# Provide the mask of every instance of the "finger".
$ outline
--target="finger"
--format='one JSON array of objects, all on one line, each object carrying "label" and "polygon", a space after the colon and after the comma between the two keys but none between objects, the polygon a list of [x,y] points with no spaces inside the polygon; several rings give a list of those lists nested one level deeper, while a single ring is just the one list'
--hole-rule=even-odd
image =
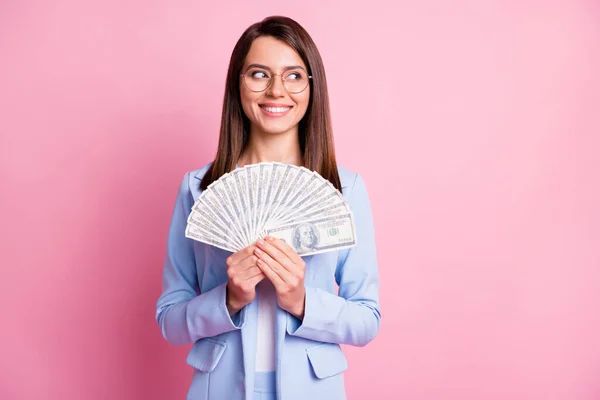
[{"label": "finger", "polygon": [[237,264],[236,268],[239,268],[239,270],[246,270],[254,266],[256,266],[257,256],[254,254],[251,255],[243,260],[238,264]]},{"label": "finger", "polygon": [[253,251],[257,247],[253,244],[235,253],[228,257],[226,261],[228,266],[229,265],[234,265],[239,263],[245,259],[253,255]]},{"label": "finger", "polygon": [[253,266],[245,270],[239,274],[239,277],[243,280],[248,280],[252,278],[257,275],[262,274],[262,272],[259,267],[255,264]]},{"label": "finger", "polygon": [[254,287],[266,277],[266,276],[259,267],[256,267],[258,271],[258,273],[250,278],[248,280],[249,284],[253,286]]},{"label": "finger", "polygon": [[[293,261],[283,252],[271,244],[263,240],[258,240],[257,243],[259,248],[265,253],[270,256],[270,258],[276,261],[283,267],[287,270],[292,270],[294,266],[293,265]],[[256,248],[255,253],[256,255]]]},{"label": "finger", "polygon": [[302,258],[298,254],[292,247],[283,241],[277,238],[270,236],[265,236],[265,240],[272,245],[282,252],[296,264],[299,264],[303,262]]},{"label": "finger", "polygon": [[292,283],[293,279],[293,275],[283,266],[277,261],[273,259],[270,255],[263,251],[262,252],[259,248],[255,249],[255,253],[259,259],[256,264],[260,266],[260,262],[266,264],[267,268],[260,268],[264,271],[266,269],[270,269],[281,278],[281,280],[287,283]]},{"label": "finger", "polygon": [[285,286],[286,284],[278,274],[269,266],[263,261],[259,259],[257,263],[257,265],[261,270],[264,275],[272,282],[276,289]]}]

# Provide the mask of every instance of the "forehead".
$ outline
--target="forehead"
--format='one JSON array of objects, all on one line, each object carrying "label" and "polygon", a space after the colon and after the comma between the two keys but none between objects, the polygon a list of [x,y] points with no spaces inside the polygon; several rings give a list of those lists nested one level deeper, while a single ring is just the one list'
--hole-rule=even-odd
[{"label": "forehead", "polygon": [[282,70],[290,66],[300,65],[306,69],[306,66],[299,55],[294,49],[284,42],[269,36],[263,36],[254,40],[246,57],[244,64],[244,69],[251,64],[261,64],[267,66],[274,71]]}]

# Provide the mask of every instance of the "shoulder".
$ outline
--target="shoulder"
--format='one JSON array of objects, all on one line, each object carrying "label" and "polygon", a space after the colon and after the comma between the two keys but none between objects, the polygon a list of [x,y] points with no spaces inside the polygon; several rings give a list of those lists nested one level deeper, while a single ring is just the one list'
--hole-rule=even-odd
[{"label": "shoulder", "polygon": [[358,172],[348,169],[342,166],[338,165],[338,173],[340,178],[342,189],[342,194],[346,197],[356,191],[366,190],[364,182],[362,178]]},{"label": "shoulder", "polygon": [[180,190],[191,193],[193,200],[197,199],[201,192],[199,188],[202,179],[213,162],[212,161],[199,168],[187,171],[184,175],[181,183]]},{"label": "shoulder", "polygon": [[206,173],[207,171],[213,163],[213,161],[212,161],[197,169],[192,170],[188,172],[188,175],[190,179],[194,179],[195,180],[199,183],[202,179]]},{"label": "shoulder", "polygon": [[357,173],[353,171],[342,166],[338,165],[337,167],[338,169],[338,173],[341,183],[342,188],[347,188],[353,186],[355,180],[357,175]]}]

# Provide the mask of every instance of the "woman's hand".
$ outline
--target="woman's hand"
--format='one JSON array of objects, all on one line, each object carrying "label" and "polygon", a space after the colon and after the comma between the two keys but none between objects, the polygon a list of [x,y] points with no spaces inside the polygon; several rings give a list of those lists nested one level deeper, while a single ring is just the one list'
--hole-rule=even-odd
[{"label": "woman's hand", "polygon": [[258,240],[254,253],[258,259],[256,264],[267,278],[273,283],[275,290],[279,306],[291,314],[302,320],[304,315],[305,299],[305,291],[304,280],[306,265],[302,258],[296,253],[294,249],[279,239],[268,236],[263,240]]},{"label": "woman's hand", "polygon": [[253,254],[257,246],[251,245],[233,254],[226,259],[227,269],[227,273],[229,280],[227,284],[226,299],[226,304],[230,315],[233,315],[245,306],[254,300],[256,295],[256,286],[265,276],[261,270],[257,265],[257,257]]}]

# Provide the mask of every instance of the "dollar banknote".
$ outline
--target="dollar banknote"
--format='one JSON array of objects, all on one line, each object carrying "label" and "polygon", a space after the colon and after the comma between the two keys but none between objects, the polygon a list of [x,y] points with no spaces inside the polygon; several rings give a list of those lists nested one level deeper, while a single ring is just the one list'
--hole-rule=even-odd
[{"label": "dollar banknote", "polygon": [[269,235],[280,239],[292,247],[299,255],[303,256],[352,247],[356,245],[355,225],[352,216],[352,212],[347,214],[303,221],[265,230],[263,236]]},{"label": "dollar banknote", "polygon": [[188,238],[234,252],[253,244],[267,233],[286,241],[301,255],[308,255],[356,246],[356,235],[352,211],[340,191],[330,182],[317,173],[304,167],[275,162],[263,162],[245,166],[226,173],[207,187],[195,201],[188,216],[185,234]]}]

